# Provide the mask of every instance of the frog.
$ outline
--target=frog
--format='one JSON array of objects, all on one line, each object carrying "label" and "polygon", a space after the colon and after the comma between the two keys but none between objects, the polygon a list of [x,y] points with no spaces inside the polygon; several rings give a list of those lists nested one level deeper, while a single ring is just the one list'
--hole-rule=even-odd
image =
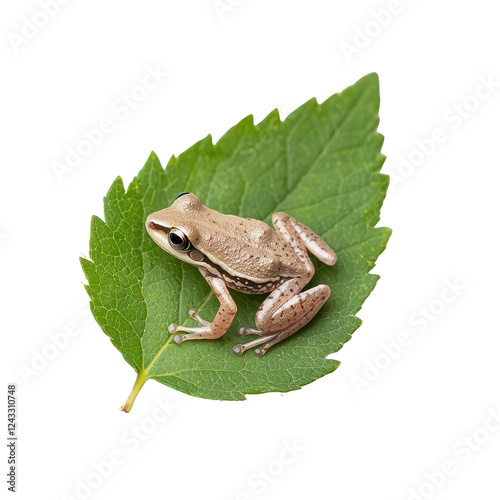
[{"label": "frog", "polygon": [[260,220],[224,214],[203,205],[196,195],[188,191],[178,194],[171,206],[150,214],[146,221],[147,232],[158,246],[179,260],[196,266],[219,301],[219,309],[211,322],[203,319],[194,307],[187,314],[197,322],[196,326],[186,326],[173,323],[168,326],[168,332],[174,335],[173,342],[177,344],[192,340],[208,339],[212,340],[221,338],[228,330],[237,312],[237,307],[228,289],[250,294],[269,294],[258,309],[255,318],[256,328],[240,327],[237,333],[243,337],[250,335],[257,336],[254,340],[234,345],[232,351],[237,357],[253,347],[258,358],[264,356],[270,348],[294,334],[312,320],[330,296],[331,290],[327,284],[320,284],[309,289],[303,290],[315,274],[315,268],[309,256],[308,251],[326,265],[333,266],[338,256],[323,239],[298,220],[284,212],[277,212],[272,215],[273,227]]}]

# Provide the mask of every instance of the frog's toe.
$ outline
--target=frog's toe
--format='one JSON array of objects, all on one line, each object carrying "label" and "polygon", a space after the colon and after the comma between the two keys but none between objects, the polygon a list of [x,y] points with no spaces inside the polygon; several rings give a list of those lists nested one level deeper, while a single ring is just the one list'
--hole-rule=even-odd
[{"label": "frog's toe", "polygon": [[173,323],[168,326],[168,332],[171,333],[171,334],[176,332],[178,327],[179,326],[174,323]]},{"label": "frog's toe", "polygon": [[259,330],[258,330],[250,328],[241,327],[238,331],[238,334],[241,336],[254,335],[262,336],[263,334],[264,333]]},{"label": "frog's toe", "polygon": [[264,345],[263,347],[258,347],[255,351],[255,355],[258,357],[263,357],[267,351],[267,350]]},{"label": "frog's toe", "polygon": [[247,350],[265,343],[269,341],[270,337],[262,337],[257,339],[256,339],[244,344],[238,344],[234,346],[232,350],[235,355],[240,356]]},{"label": "frog's toe", "polygon": [[232,351],[235,355],[240,356],[242,355],[244,351],[241,349],[242,345],[240,344],[238,344],[233,346]]},{"label": "frog's toe", "polygon": [[189,318],[190,317],[196,320],[198,324],[198,326],[206,326],[210,324],[210,323],[204,320],[198,313],[197,309],[193,308],[188,311]]}]

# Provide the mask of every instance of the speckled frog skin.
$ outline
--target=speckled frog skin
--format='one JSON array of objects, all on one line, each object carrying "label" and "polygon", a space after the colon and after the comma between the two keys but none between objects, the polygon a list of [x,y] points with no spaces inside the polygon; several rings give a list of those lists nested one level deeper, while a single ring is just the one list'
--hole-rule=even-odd
[{"label": "speckled frog skin", "polygon": [[319,285],[306,291],[302,291],[314,274],[314,267],[307,254],[307,250],[328,266],[336,263],[336,254],[322,239],[306,226],[284,212],[276,212],[272,218],[274,229],[262,221],[230,215],[224,215],[203,205],[196,195],[187,192],[179,194],[171,206],[150,215],[146,222],[147,231],[158,245],[173,256],[197,267],[210,286],[220,302],[220,307],[212,323],[201,318],[194,308],[189,313],[199,324],[193,327],[171,324],[168,329],[170,333],[175,333],[174,342],[179,344],[187,340],[220,338],[229,328],[237,310],[228,288],[251,294],[262,294],[271,292],[258,310],[255,318],[257,329],[239,328],[239,335],[257,335],[258,339],[233,346],[233,354],[240,355],[250,348],[257,347],[255,354],[262,357],[269,348],[296,332],[311,320],[329,297],[331,289],[326,285]]}]

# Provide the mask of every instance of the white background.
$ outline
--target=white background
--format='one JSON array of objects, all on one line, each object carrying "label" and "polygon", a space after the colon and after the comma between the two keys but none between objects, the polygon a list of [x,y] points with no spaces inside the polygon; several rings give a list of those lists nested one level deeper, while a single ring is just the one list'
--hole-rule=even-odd
[{"label": "white background", "polygon": [[[40,1],[3,2],[0,15],[2,76],[0,94],[2,123],[0,219],[3,425],[6,430],[6,383],[18,383],[18,498],[65,499],[71,498],[280,499],[323,498],[364,499],[499,499],[500,420],[498,298],[498,157],[500,88],[498,11],[493,2],[415,1],[220,1],[218,10],[212,1],[71,1],[52,9],[50,20],[41,13]],[[383,169],[394,180],[383,209],[380,224],[394,229],[387,249],[374,270],[383,277],[359,314],[365,323],[335,357],[342,362],[338,371],[294,393],[252,396],[242,403],[208,401],[183,395],[150,380],[129,415],[119,412],[136,376],[89,315],[78,256],[87,254],[90,216],[102,213],[102,198],[117,174],[128,184],[154,149],[163,164],[211,132],[215,140],[239,120],[252,112],[258,122],[276,106],[283,117],[312,96],[322,101],[373,70],[381,76],[381,131],[386,137],[383,151],[388,157]],[[78,166],[58,178],[52,167],[107,117],[114,127]],[[154,89],[147,90],[133,109],[116,103],[142,83],[149,67],[168,73]],[[54,349],[55,334],[66,345]],[[160,404],[173,406],[168,417]],[[0,459],[6,465],[6,446]]]}]

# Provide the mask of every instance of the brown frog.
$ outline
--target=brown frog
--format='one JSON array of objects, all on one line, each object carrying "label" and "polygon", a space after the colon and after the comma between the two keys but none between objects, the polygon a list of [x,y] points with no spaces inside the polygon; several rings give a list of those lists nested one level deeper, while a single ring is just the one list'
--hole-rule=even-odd
[{"label": "brown frog", "polygon": [[302,291],[314,275],[315,269],[307,254],[307,250],[328,266],[336,263],[336,254],[321,238],[305,225],[283,212],[276,212],[272,218],[274,229],[262,221],[230,215],[225,215],[204,206],[195,194],[185,192],[179,194],[171,206],[150,215],[146,222],[147,231],[155,242],[168,253],[181,260],[197,267],[210,286],[220,302],[220,307],[212,322],[203,320],[194,308],[187,313],[198,322],[198,326],[190,327],[172,324],[168,328],[169,333],[175,333],[174,342],[179,344],[187,340],[220,338],[228,329],[238,311],[227,287],[249,294],[270,293],[257,312],[255,320],[257,329],[239,328],[239,335],[257,335],[258,339],[233,346],[233,353],[240,356],[248,349],[259,346],[255,351],[257,356],[263,356],[269,348],[292,335],[312,319],[332,293],[327,285],[318,285],[306,291]]}]

